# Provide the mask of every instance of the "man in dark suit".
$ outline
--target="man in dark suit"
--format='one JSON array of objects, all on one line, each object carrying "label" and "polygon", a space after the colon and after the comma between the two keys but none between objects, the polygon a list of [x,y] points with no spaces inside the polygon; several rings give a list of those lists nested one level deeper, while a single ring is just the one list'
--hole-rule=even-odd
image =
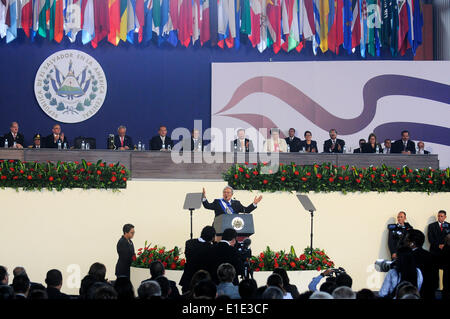
[{"label": "man in dark suit", "polygon": [[51,134],[44,139],[44,146],[42,147],[49,148],[58,148],[58,144],[60,141],[62,149],[64,147],[64,143],[66,143],[68,149],[69,145],[69,144],[63,132],[61,132],[61,126],[58,124],[54,124],[52,130],[52,134]]},{"label": "man in dark suit", "polygon": [[324,143],[323,150],[324,153],[343,153],[343,149],[345,145],[345,141],[341,139],[337,139],[337,133],[336,129],[331,129],[329,132],[330,139],[325,141]]},{"label": "man in dark suit", "polygon": [[429,151],[425,150],[424,147],[424,143],[423,141],[419,141],[417,145],[417,146],[418,147],[417,154],[429,154]]},{"label": "man in dark suit", "polygon": [[27,299],[30,289],[30,281],[27,275],[20,275],[13,278],[12,287],[16,296],[16,299]]},{"label": "man in dark suit", "polygon": [[401,137],[403,137],[399,140],[397,140],[392,144],[392,148],[391,153],[413,154],[416,154],[416,150],[414,142],[410,140],[409,131],[405,130],[401,132]]},{"label": "man in dark suit", "polygon": [[410,229],[407,233],[405,239],[405,245],[412,249],[412,255],[418,268],[421,270],[423,277],[423,282],[422,286],[420,290],[420,295],[425,299],[431,300],[435,298],[435,291],[437,287],[433,287],[432,276],[432,272],[433,262],[431,253],[423,248],[423,245],[425,241],[425,235],[421,231],[414,229]]},{"label": "man in dark suit", "polygon": [[230,214],[247,213],[251,213],[257,206],[257,205],[261,200],[263,196],[255,197],[253,203],[246,207],[245,207],[237,200],[232,200],[233,190],[230,186],[226,186],[223,191],[223,199],[216,199],[211,203],[208,202],[206,198],[206,192],[203,187],[203,195],[202,199],[203,205],[206,209],[214,210],[216,217],[222,214]]},{"label": "man in dark suit", "polygon": [[11,148],[13,147],[18,148],[23,148],[24,142],[24,136],[19,131],[19,126],[17,122],[12,122],[10,126],[10,132],[5,134],[4,137],[4,141],[7,140],[8,142],[8,147]]},{"label": "man in dark suit", "polygon": [[[433,279],[433,283],[437,288],[439,280],[439,269],[444,269],[444,278],[450,275],[446,272],[445,265],[446,264],[445,257],[443,251],[445,244],[445,239],[448,234],[450,234],[450,224],[445,221],[446,217],[446,210],[440,210],[437,217],[437,221],[428,225],[428,238],[430,245],[430,251],[432,255],[434,264],[432,277]],[[449,289],[449,287],[443,287],[445,288]]]},{"label": "man in dark suit", "polygon": [[210,226],[205,226],[202,230],[200,238],[187,240],[185,246],[185,252],[186,262],[183,274],[181,278],[179,283],[182,288],[182,293],[186,293],[189,289],[190,283],[193,276],[197,271],[202,269],[210,272],[209,258],[211,251],[212,247],[212,243],[215,237],[215,231],[214,227]]},{"label": "man in dark suit", "polygon": [[202,139],[200,136],[200,131],[197,129],[193,129],[191,133],[191,151],[203,151],[204,147],[203,142],[202,144]]},{"label": "man in dark suit", "polygon": [[[160,277],[164,277],[165,273],[165,269],[164,266],[161,261],[153,261],[150,265],[150,272],[151,278],[145,280],[141,282],[141,285],[148,281],[155,280],[155,281]],[[175,282],[171,280],[168,280],[169,284],[169,288],[168,299],[179,299],[180,295],[177,287]]]},{"label": "man in dark suit", "polygon": [[383,154],[388,154],[392,153],[392,144],[390,139],[385,139],[384,143]]},{"label": "man in dark suit", "polygon": [[127,130],[125,126],[121,125],[117,130],[118,134],[114,136],[114,144],[117,150],[133,150],[133,144],[132,139],[130,136],[126,135],[126,130]]},{"label": "man in dark suit", "polygon": [[131,264],[135,255],[134,245],[131,240],[134,236],[135,232],[134,226],[131,224],[125,224],[123,227],[123,236],[119,240],[117,244],[117,252],[119,257],[116,265],[115,272],[116,278],[121,276],[126,277],[130,277],[130,270]]},{"label": "man in dark suit", "polygon": [[360,139],[359,142],[359,148],[354,149],[353,153],[362,153],[362,149],[364,144],[366,143],[365,139]]},{"label": "man in dark suit", "polygon": [[290,152],[299,152],[301,149],[302,143],[301,139],[295,136],[295,130],[294,128],[290,128],[289,131],[289,136],[285,138],[285,140],[288,146],[289,146]]},{"label": "man in dark suit", "polygon": [[166,150],[173,148],[173,142],[169,136],[167,136],[167,127],[165,126],[160,126],[158,131],[158,135],[153,137],[150,141],[149,143],[151,151],[152,150]]},{"label": "man in dark suit", "polygon": [[252,142],[252,141],[245,137],[245,130],[240,128],[237,132],[237,138],[231,142],[231,152],[254,152],[254,148]]},{"label": "man in dark suit", "polygon": [[238,253],[237,249],[234,247],[237,241],[237,234],[236,230],[229,228],[230,229],[225,229],[221,240],[217,244],[213,246],[211,254],[211,264],[212,266],[210,275],[211,275],[213,281],[217,284],[219,284],[219,278],[218,280],[217,270],[221,264],[226,263],[233,265],[236,271],[236,276],[233,281],[236,286],[238,283],[238,276],[243,274],[243,262]]},{"label": "man in dark suit", "polygon": [[404,245],[404,241],[407,231],[413,228],[410,224],[406,222],[406,214],[404,211],[400,211],[397,216],[397,224],[389,224],[388,227],[389,234],[388,235],[388,245],[392,259],[396,259],[396,253],[398,248],[402,247]]},{"label": "man in dark suit", "polygon": [[63,282],[62,274],[59,270],[55,269],[53,269],[48,271],[46,277],[45,282],[47,285],[47,289],[48,299],[69,299],[69,296],[63,293],[61,293],[62,282]]}]

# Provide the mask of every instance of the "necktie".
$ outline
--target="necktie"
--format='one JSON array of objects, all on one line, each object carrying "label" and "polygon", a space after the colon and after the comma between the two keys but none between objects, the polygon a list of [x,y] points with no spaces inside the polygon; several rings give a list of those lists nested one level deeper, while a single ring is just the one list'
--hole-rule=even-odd
[{"label": "necktie", "polygon": [[440,227],[441,233],[443,231],[443,227],[441,222]]},{"label": "necktie", "polygon": [[404,142],[404,151],[406,151],[407,142]]},{"label": "necktie", "polygon": [[121,147],[125,146],[124,145],[124,138],[123,137],[119,138],[121,139]]}]

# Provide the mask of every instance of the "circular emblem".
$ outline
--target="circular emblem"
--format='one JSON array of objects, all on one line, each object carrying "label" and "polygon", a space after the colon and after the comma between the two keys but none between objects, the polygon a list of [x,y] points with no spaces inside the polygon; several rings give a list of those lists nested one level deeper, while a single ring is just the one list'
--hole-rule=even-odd
[{"label": "circular emblem", "polygon": [[233,228],[237,231],[239,231],[243,229],[244,227],[244,221],[243,219],[239,217],[234,217],[236,218],[233,218],[231,223]]},{"label": "circular emblem", "polygon": [[35,94],[37,100],[40,106],[45,113],[52,118],[60,122],[69,123],[76,123],[84,121],[96,114],[103,104],[106,96],[107,88],[107,83],[105,75],[99,63],[89,55],[79,50],[63,50],[55,53],[48,57],[41,65],[36,75],[34,86]]}]

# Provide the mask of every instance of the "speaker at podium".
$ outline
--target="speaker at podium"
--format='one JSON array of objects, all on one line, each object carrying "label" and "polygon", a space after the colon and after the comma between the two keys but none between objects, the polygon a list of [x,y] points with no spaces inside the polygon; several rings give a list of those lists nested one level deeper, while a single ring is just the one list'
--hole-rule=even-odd
[{"label": "speaker at podium", "polygon": [[238,233],[239,237],[248,237],[254,233],[254,229],[253,216],[250,214],[222,214],[214,218],[213,228],[214,226],[217,236],[222,236],[224,230],[230,228],[234,229]]}]

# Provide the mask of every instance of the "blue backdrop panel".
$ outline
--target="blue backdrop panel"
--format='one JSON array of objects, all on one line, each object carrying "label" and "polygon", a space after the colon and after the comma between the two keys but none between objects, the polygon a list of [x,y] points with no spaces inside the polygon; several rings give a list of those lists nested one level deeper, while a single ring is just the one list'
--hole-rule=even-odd
[{"label": "blue backdrop panel", "polygon": [[[200,47],[198,43],[193,47],[172,47],[166,44],[158,47],[152,42],[145,45],[133,45],[121,43],[118,48],[103,41],[95,50],[89,45],[83,46],[80,41],[71,44],[66,37],[60,45],[38,37],[33,44],[20,30],[19,38],[10,44],[0,41],[0,134],[8,132],[10,122],[18,121],[27,145],[31,144],[33,135],[38,132],[43,135],[50,135],[52,125],[56,122],[42,111],[34,96],[34,79],[39,66],[47,57],[55,52],[66,49],[76,49],[88,53],[98,61],[104,70],[108,84],[106,99],[101,109],[92,117],[84,122],[72,124],[62,124],[62,128],[72,145],[75,136],[88,136],[97,138],[98,148],[105,148],[107,133],[116,133],[117,127],[122,124],[127,126],[128,132],[135,144],[140,140],[148,146],[149,139],[155,135],[160,124],[166,124],[170,132],[177,127],[184,127],[191,129],[196,119],[203,120],[203,129],[210,127],[211,115],[210,105],[211,95],[211,62],[291,61],[332,60],[360,60],[359,55],[348,55],[341,50],[341,54],[337,56],[330,52],[313,56],[310,41],[300,54],[296,52],[274,54],[270,49],[261,54],[247,43],[242,44],[240,50]],[[388,50],[385,50],[381,58],[368,59],[392,59]],[[409,52],[401,59],[413,59]]]}]

